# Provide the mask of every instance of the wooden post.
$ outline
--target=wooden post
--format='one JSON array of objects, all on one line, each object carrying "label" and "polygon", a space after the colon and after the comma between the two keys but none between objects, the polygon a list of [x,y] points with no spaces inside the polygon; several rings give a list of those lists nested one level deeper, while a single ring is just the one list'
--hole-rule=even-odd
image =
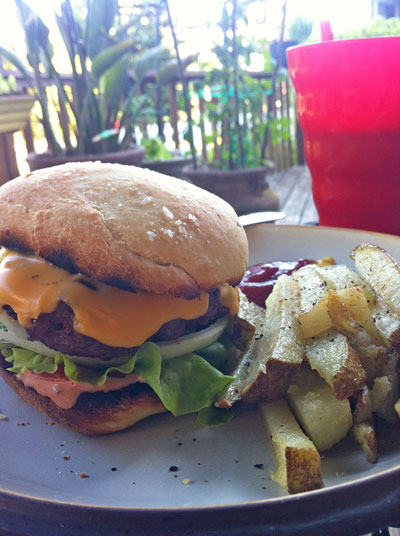
[{"label": "wooden post", "polygon": [[9,132],[0,134],[0,184],[3,184],[8,181],[18,176],[19,174],[14,146],[13,133]]}]

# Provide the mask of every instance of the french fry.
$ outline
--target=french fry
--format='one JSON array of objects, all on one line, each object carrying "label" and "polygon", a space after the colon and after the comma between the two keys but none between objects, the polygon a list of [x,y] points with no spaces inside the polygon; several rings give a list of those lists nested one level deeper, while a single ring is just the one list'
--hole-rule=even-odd
[{"label": "french fry", "polygon": [[[367,373],[367,380],[370,384],[374,377],[380,375],[389,358],[388,350],[384,345],[384,341],[376,328],[374,323],[363,293],[357,288],[340,291],[329,290],[327,306],[329,315],[335,328],[347,337],[352,345],[356,350],[363,366]],[[353,307],[353,303],[360,305],[360,311],[355,307]],[[368,320],[368,314],[371,318],[371,321]]]},{"label": "french fry", "polygon": [[374,322],[382,337],[386,342],[386,346],[400,345],[400,316],[394,313],[389,309],[384,301],[378,296],[371,311]]},{"label": "french fry", "polygon": [[367,461],[372,464],[376,463],[378,460],[378,447],[376,433],[375,429],[372,423],[363,422],[365,423],[354,424],[351,431],[353,437],[361,446],[366,456]]},{"label": "french fry", "polygon": [[390,380],[388,376],[382,376],[374,379],[372,388],[370,394],[371,408],[373,412],[378,412],[379,408],[383,406],[392,388]]},{"label": "french fry", "polygon": [[400,400],[399,398],[396,402],[394,407],[397,414],[400,419]]},{"label": "french fry", "polygon": [[352,411],[354,424],[360,424],[366,422],[371,422],[373,418],[373,414],[371,398],[371,393],[368,387],[365,384],[356,394],[354,398],[354,405]]},{"label": "french fry", "polygon": [[316,265],[307,265],[298,270],[293,273],[294,280],[298,282],[300,293],[300,310],[299,319],[302,331],[303,337],[306,338],[319,335],[331,327],[332,323],[329,317],[326,305],[327,295],[327,288],[325,283],[318,275]]},{"label": "french fry", "polygon": [[366,381],[366,373],[360,362],[358,355],[345,336],[333,329],[332,329],[307,342],[305,350],[306,359],[313,370],[316,370],[320,376],[329,384],[332,389],[334,394],[337,399],[345,399],[355,394]]},{"label": "french fry", "polygon": [[228,372],[235,378],[227,388],[215,406],[219,407],[230,407],[239,399],[251,403],[274,400],[278,399],[285,394],[293,376],[303,360],[304,350],[298,319],[299,305],[299,293],[297,283],[287,276],[281,276],[275,285],[274,290],[268,298],[264,322],[256,330],[256,335],[248,350],[244,353],[233,371]]},{"label": "french fry", "polygon": [[378,445],[374,422],[371,392],[365,384],[356,395],[352,411],[353,415],[353,425],[351,431],[353,437],[360,445],[364,451],[366,458],[369,463],[376,463],[378,459]]},{"label": "french fry", "polygon": [[399,357],[398,352],[393,352],[390,356],[389,360],[384,368],[384,374],[387,376],[390,388],[384,400],[376,409],[376,414],[390,423],[398,423],[399,418],[394,406],[400,396],[399,377],[398,369]]},{"label": "french fry", "polygon": [[375,298],[374,294],[370,288],[356,272],[352,270],[346,265],[335,265],[333,266],[317,267],[316,272],[321,279],[325,282],[327,289],[338,290],[344,290],[356,287],[360,287],[368,303],[372,306],[374,302]]},{"label": "french fry", "polygon": [[352,417],[349,400],[339,400],[335,398],[331,388],[317,373],[306,366],[302,366],[297,373],[292,382],[286,396],[290,407],[305,432],[315,445],[319,452],[327,450],[344,438],[352,427]]},{"label": "french fry", "polygon": [[[361,287],[358,286],[336,291],[339,298],[343,305],[347,310],[351,319],[353,320],[362,327],[363,335],[363,339],[366,339],[368,334],[368,341],[363,340],[362,342],[363,346],[375,346],[379,347],[390,346],[382,336],[375,324],[369,305],[372,301],[368,301]],[[328,311],[329,309],[329,296],[332,295],[333,291],[328,291]]]},{"label": "french fry", "polygon": [[400,267],[390,254],[380,247],[368,244],[364,244],[355,248],[351,253],[351,257],[354,261],[357,269],[363,278],[373,290],[386,304],[390,311],[399,316],[400,314]]},{"label": "french fry", "polygon": [[323,484],[321,473],[320,455],[312,442],[304,433],[299,426],[284,400],[280,400],[275,402],[259,404],[267,432],[270,438],[273,451],[277,466],[277,470],[271,473],[271,478],[290,493],[298,493],[321,488]]},{"label": "french fry", "polygon": [[[371,290],[360,278],[355,272],[345,265],[333,265],[323,266],[309,265],[295,272],[293,276],[299,283],[301,291],[301,311],[299,319],[302,328],[303,336],[307,338],[319,335],[333,326],[327,307],[328,291],[333,290],[343,292],[353,287],[359,288],[359,292],[363,295],[366,307],[368,308],[373,306],[375,302],[375,297]],[[361,296],[359,299],[361,304]]]}]

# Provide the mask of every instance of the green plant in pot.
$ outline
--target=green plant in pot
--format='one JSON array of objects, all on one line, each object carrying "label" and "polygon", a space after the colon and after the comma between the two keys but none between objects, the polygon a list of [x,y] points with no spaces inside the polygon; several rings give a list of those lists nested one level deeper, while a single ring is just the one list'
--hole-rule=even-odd
[{"label": "green plant in pot", "polygon": [[[189,55],[181,59],[179,55],[179,49],[175,49],[176,56],[164,62],[158,59],[154,75],[154,84],[151,89],[154,105],[148,114],[147,122],[151,124],[151,131],[142,128],[142,136],[141,144],[145,149],[145,156],[142,166],[171,176],[183,178],[183,167],[192,161],[180,148],[176,131],[174,137],[167,144],[164,129],[169,116],[172,125],[171,84],[175,93],[177,89],[176,84],[180,77],[180,68],[184,70],[197,59],[198,54]],[[162,39],[167,33],[171,33],[172,20],[170,16],[169,3],[165,0],[150,1],[149,7],[150,11],[149,18],[153,25],[155,32],[156,45],[161,45]],[[172,141],[175,145],[175,150],[172,149]],[[174,110],[175,115],[178,110]],[[174,35],[174,27],[172,31]]]},{"label": "green plant in pot", "polygon": [[206,85],[197,88],[198,96],[204,100],[204,110],[201,116],[203,139],[206,146],[203,150],[203,163],[196,168],[192,166],[185,168],[186,176],[194,183],[222,197],[230,203],[239,214],[267,210],[276,210],[279,205],[278,197],[269,189],[266,177],[273,169],[273,164],[266,159],[263,147],[266,128],[270,129],[269,118],[262,113],[263,104],[268,94],[272,92],[273,80],[258,80],[248,75],[243,67],[247,63],[252,49],[236,32],[236,20],[245,15],[239,11],[244,8],[236,0],[232,2],[224,2],[220,24],[224,37],[223,44],[213,47],[220,65],[207,74]]},{"label": "green plant in pot", "polygon": [[[170,57],[169,53],[162,47],[143,42],[140,26],[141,13],[134,14],[127,20],[123,20],[119,12],[118,0],[87,0],[73,4],[71,0],[62,0],[56,20],[70,64],[69,82],[55,69],[52,44],[49,39],[49,30],[43,22],[23,0],[15,0],[21,23],[24,27],[27,50],[27,66],[12,52],[0,48],[0,53],[18,68],[28,80],[41,106],[42,115],[41,120],[49,149],[48,153],[28,156],[31,168],[47,167],[59,163],[76,160],[96,160],[134,164],[140,164],[144,155],[144,149],[135,145],[134,133],[142,105],[143,96],[137,95],[139,87],[147,72],[157,63]],[[45,75],[50,80],[52,87],[45,87]]]}]

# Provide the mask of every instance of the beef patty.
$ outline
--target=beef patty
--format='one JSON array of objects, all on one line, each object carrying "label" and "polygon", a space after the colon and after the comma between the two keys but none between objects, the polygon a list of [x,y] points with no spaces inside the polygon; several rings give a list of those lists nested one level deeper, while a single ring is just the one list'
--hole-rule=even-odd
[{"label": "beef patty", "polygon": [[[35,322],[26,330],[29,339],[43,342],[48,347],[66,354],[79,356],[96,357],[107,360],[124,355],[132,354],[136,348],[125,348],[108,346],[92,338],[75,331],[73,325],[74,317],[72,309],[61,300],[54,312],[47,314],[41,314]],[[177,319],[166,323],[152,336],[151,340],[155,341],[168,340],[175,340],[187,332],[192,332],[203,329],[221,317],[228,314],[228,309],[221,304],[218,290],[209,295],[209,306],[205,315],[192,320]],[[3,307],[10,316],[16,317],[15,312],[8,306]]]}]

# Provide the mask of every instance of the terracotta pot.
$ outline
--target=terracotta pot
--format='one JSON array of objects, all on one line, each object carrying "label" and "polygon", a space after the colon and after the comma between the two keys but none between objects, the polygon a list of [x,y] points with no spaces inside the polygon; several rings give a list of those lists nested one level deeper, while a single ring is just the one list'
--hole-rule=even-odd
[{"label": "terracotta pot", "polygon": [[107,153],[92,154],[64,156],[54,156],[49,153],[29,153],[27,157],[27,161],[30,167],[31,171],[50,167],[70,162],[100,161],[104,163],[117,163],[129,165],[140,165],[143,160],[145,152],[144,148],[139,146],[134,146],[126,150]]},{"label": "terracotta pot", "polygon": [[141,163],[141,167],[147,168],[169,176],[180,178],[184,178],[184,173],[183,171],[184,167],[190,164],[191,160],[190,158],[174,158],[164,160],[145,160]]},{"label": "terracotta pot", "polygon": [[221,171],[211,167],[200,167],[195,170],[192,165],[184,167],[185,176],[194,184],[222,198],[234,207],[238,215],[261,211],[277,210],[279,207],[279,201],[277,196],[269,187],[266,177],[272,170],[269,168],[261,168],[238,170],[233,170]]},{"label": "terracotta pot", "polygon": [[0,97],[0,133],[10,132],[14,132],[18,130],[24,129],[29,119],[31,109],[34,103],[35,99],[32,95],[24,94],[17,95],[4,95]]}]

